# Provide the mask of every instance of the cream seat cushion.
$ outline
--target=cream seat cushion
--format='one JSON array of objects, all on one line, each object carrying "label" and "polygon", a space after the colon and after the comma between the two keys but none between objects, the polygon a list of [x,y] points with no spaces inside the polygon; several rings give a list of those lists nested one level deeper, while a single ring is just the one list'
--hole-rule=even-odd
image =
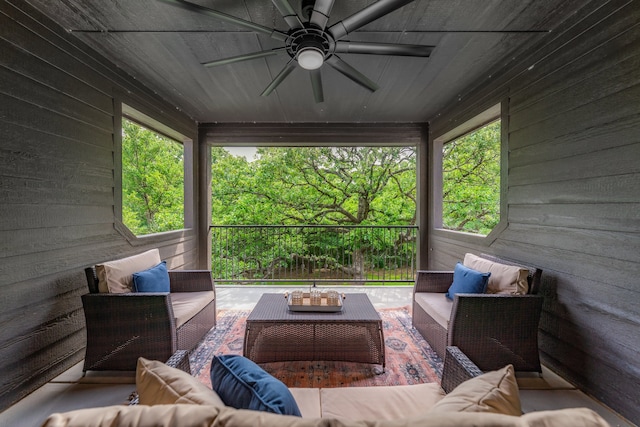
[{"label": "cream seat cushion", "polygon": [[415,301],[426,313],[445,329],[448,330],[449,323],[452,311],[453,301],[446,298],[444,293],[417,292],[414,296]]},{"label": "cream seat cushion", "polygon": [[203,310],[202,309],[215,299],[215,291],[199,291],[197,292],[177,292],[171,293],[171,302],[175,319],[177,329]]},{"label": "cream seat cushion", "polygon": [[444,397],[444,393],[437,383],[420,384],[397,386],[324,388],[320,390],[320,394],[323,418],[333,418],[353,420],[390,420],[422,415]]},{"label": "cream seat cushion", "polygon": [[117,260],[106,262],[95,266],[97,276],[99,281],[98,288],[101,293],[127,293],[133,291],[133,273],[139,272],[148,269],[157,265],[161,262],[159,250],[156,248],[140,254]]},{"label": "cream seat cushion", "polygon": [[466,253],[463,262],[465,266],[481,272],[491,272],[488,283],[486,293],[505,294],[526,294],[528,291],[528,281],[527,279],[529,271],[524,268],[493,262],[470,253]]},{"label": "cream seat cushion", "polygon": [[288,389],[294,398],[303,418],[320,418],[322,414],[320,403],[320,388],[293,388],[294,387]]},{"label": "cream seat cushion", "polygon": [[611,427],[596,412],[586,408],[576,408],[552,411],[536,412],[519,417],[500,414],[482,413],[438,413],[406,419],[373,421],[331,420],[323,418],[314,418],[310,419],[262,412],[207,405],[163,405],[147,406],[143,405],[127,406],[120,405],[99,408],[85,409],[51,415],[41,427],[114,427],[118,426],[137,427],[279,427],[473,427]]}]

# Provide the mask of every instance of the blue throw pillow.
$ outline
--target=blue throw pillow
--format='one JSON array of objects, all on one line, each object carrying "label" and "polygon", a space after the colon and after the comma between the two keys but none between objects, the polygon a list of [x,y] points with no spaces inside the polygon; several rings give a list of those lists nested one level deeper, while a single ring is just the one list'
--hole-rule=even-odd
[{"label": "blue throw pillow", "polygon": [[458,262],[454,270],[454,275],[453,282],[446,293],[445,296],[453,301],[455,294],[462,293],[484,293],[486,290],[489,278],[491,274],[490,272],[484,273],[469,268]]},{"label": "blue throw pillow", "polygon": [[222,355],[213,357],[210,374],[212,387],[226,405],[239,409],[248,409],[288,415],[302,416],[293,396],[285,384],[272,376],[252,361],[242,356],[236,355]]},{"label": "blue throw pillow", "polygon": [[166,261],[162,261],[161,263],[149,269],[133,274],[133,278],[134,290],[137,292],[170,292],[170,282],[168,272],[166,266]]}]

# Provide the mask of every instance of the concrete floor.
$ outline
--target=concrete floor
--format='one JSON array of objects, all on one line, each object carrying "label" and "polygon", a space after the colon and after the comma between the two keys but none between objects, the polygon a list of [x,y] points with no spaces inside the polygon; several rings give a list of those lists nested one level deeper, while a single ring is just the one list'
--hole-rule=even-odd
[{"label": "concrete floor", "polygon": [[[113,405],[126,403],[129,395],[134,389],[134,373],[90,372],[82,377],[82,364],[79,363],[67,371],[0,414],[0,427],[38,426],[52,413],[69,411],[83,408]],[[572,407],[589,407],[601,414],[612,426],[633,427],[634,425],[600,403],[594,400],[543,366],[542,378],[535,376],[522,376],[518,378],[523,412],[558,409]],[[263,292],[284,292],[287,288],[277,287],[218,286],[217,291],[218,309],[251,309]],[[350,287],[339,289],[345,293],[366,291],[376,308],[391,308],[411,305],[412,287]]]}]

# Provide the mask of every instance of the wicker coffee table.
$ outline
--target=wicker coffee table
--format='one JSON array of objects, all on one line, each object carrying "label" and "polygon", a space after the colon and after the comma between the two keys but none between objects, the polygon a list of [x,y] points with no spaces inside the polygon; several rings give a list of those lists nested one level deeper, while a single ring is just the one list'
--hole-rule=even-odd
[{"label": "wicker coffee table", "polygon": [[263,294],[253,310],[247,318],[246,325],[243,354],[257,363],[285,361],[344,361],[385,365],[385,351],[382,321],[366,294],[346,294],[341,312],[293,312],[288,309],[287,302],[283,294]]}]

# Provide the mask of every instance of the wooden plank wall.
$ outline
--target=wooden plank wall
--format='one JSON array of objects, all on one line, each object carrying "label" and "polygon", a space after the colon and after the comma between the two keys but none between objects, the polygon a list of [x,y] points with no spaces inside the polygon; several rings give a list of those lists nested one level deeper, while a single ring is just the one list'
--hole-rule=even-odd
[{"label": "wooden plank wall", "polygon": [[113,133],[115,93],[127,93],[130,101],[197,142],[197,128],[194,121],[176,114],[176,110],[104,61],[48,20],[20,2],[17,7],[5,2],[0,2],[0,298],[3,308],[0,314],[0,411],[82,359],[85,345],[84,318],[80,297],[87,289],[83,269],[98,262],[140,252],[151,247],[160,247],[161,254],[172,268],[196,268],[197,252],[195,230],[180,232],[168,238],[130,243],[114,228],[114,144]]},{"label": "wooden plank wall", "polygon": [[544,270],[542,291],[545,301],[539,335],[543,362],[580,387],[631,420],[640,420],[638,393],[640,381],[640,141],[640,8],[637,1],[593,2],[576,13],[574,18],[543,39],[537,51],[508,65],[494,82],[481,84],[464,96],[464,100],[431,123],[431,137],[435,138],[477,113],[480,107],[500,101],[500,94],[509,93],[508,226],[493,242],[474,242],[430,229],[430,269],[450,269],[467,251],[491,253],[539,266]]}]

